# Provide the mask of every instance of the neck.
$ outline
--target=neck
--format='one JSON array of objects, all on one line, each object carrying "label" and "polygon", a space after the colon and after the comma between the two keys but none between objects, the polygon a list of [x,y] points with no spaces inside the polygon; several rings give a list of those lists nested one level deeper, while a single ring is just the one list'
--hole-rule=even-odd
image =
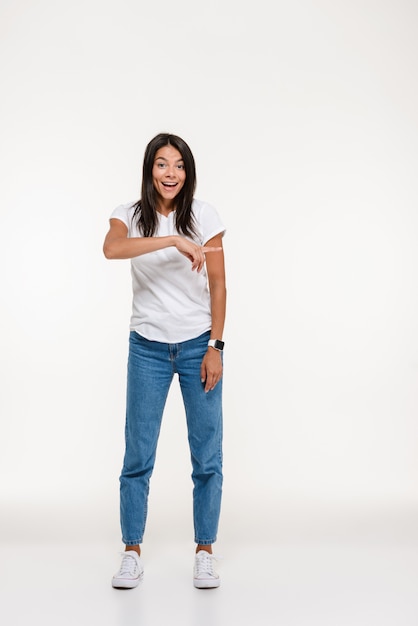
[{"label": "neck", "polygon": [[158,212],[164,216],[168,216],[170,213],[174,211],[176,207],[175,206],[174,202],[171,201],[165,202],[159,202],[159,203],[157,207],[157,212]]}]

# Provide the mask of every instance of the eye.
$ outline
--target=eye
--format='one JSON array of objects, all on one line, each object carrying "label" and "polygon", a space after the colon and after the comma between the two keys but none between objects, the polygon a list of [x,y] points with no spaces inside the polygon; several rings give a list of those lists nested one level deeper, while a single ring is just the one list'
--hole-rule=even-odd
[{"label": "eye", "polygon": [[178,164],[177,167],[178,169],[182,170],[186,169],[185,168],[184,164]]},{"label": "eye", "polygon": [[158,168],[162,169],[166,167],[166,164],[162,162],[159,162],[156,164]]}]

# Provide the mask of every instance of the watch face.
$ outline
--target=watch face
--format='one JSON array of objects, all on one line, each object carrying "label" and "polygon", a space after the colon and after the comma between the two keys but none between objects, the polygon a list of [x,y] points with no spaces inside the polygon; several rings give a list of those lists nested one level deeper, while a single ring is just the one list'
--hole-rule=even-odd
[{"label": "watch face", "polygon": [[215,340],[215,344],[214,347],[218,350],[223,350],[224,346],[224,342],[219,340]]}]

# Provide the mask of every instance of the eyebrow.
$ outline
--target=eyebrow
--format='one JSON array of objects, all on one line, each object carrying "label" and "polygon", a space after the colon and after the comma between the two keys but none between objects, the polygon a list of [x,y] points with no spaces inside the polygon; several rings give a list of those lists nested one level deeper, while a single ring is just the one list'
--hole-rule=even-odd
[{"label": "eyebrow", "polygon": [[[163,157],[159,156],[161,157],[157,157],[156,156],[155,161],[160,159],[166,161],[167,161],[169,160],[164,157]],[[175,162],[177,163],[184,162],[184,159],[179,159]]]}]

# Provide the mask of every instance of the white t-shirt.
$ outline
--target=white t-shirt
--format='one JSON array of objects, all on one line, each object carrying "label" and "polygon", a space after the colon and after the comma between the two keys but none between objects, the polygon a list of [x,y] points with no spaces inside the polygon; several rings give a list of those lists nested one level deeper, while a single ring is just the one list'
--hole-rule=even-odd
[{"label": "white t-shirt", "polygon": [[[211,328],[210,292],[208,288],[206,267],[200,273],[191,270],[191,262],[173,246],[131,258],[131,267],[133,294],[133,301],[130,328],[149,340],[167,343],[177,343],[195,338]],[[216,211],[210,204],[193,199],[192,208],[198,235],[192,238],[197,244],[203,245],[216,235],[225,233],[225,229]],[[128,237],[142,237],[131,217],[134,212],[133,203],[118,206],[110,216],[120,220],[128,227]],[[178,235],[175,225],[175,212],[171,212],[167,217],[158,214],[159,223],[154,236]]]}]

